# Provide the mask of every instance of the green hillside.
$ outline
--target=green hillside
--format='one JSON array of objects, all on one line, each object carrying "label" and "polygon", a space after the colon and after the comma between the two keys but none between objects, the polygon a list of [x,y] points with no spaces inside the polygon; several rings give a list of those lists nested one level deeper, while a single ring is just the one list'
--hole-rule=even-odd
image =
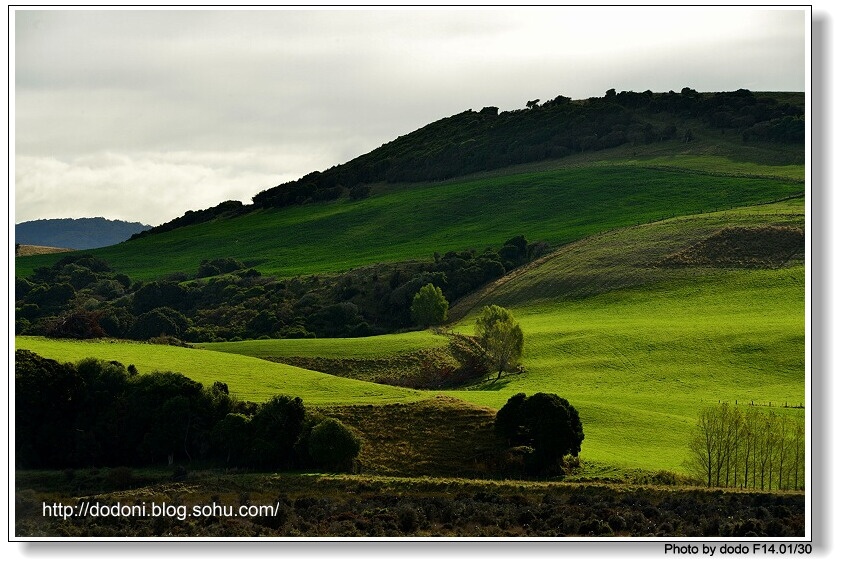
[{"label": "green hillside", "polygon": [[[116,246],[94,252],[137,281],[196,270],[201,260],[234,256],[268,274],[291,275],[338,271],[379,262],[431,257],[432,253],[495,246],[517,234],[557,245],[612,228],[663,218],[768,201],[803,191],[804,94],[740,90],[705,94],[686,87],[679,92],[656,93],[607,90],[605,96],[576,101],[561,95],[547,101],[531,100],[525,109],[501,112],[495,107],[471,110],[433,122],[349,161],[257,193],[250,205],[229,201],[173,219]],[[57,258],[32,257],[16,260],[17,275],[28,276],[36,266],[54,263]]]},{"label": "green hillside", "polygon": [[[446,182],[384,187],[381,193],[356,203],[347,200],[255,212],[228,219],[219,219],[92,251],[115,269],[136,280],[159,278],[175,272],[195,273],[202,260],[232,256],[264,273],[286,276],[339,271],[369,264],[428,258],[435,252],[496,247],[515,234],[559,245],[614,228],[635,225],[664,218],[776,200],[803,192],[802,167],[789,166],[777,167],[736,163],[717,174],[710,170],[724,166],[723,158],[698,157],[689,159],[659,160],[654,165],[640,161],[616,163],[601,162]],[[28,276],[36,266],[54,263],[61,255],[17,258],[16,276]]]},{"label": "green hillside", "polygon": [[[587,437],[581,455],[591,463],[613,467],[681,470],[687,438],[701,407],[720,402],[771,406],[793,415],[804,411],[782,407],[805,405],[804,269],[802,256],[796,253],[775,268],[742,268],[740,255],[733,266],[677,265],[665,260],[730,228],[747,227],[769,235],[767,248],[776,248],[776,229],[800,229],[804,220],[802,198],[779,203],[674,219],[612,231],[580,240],[455,307],[456,313],[465,308],[466,317],[454,327],[457,332],[471,332],[473,314],[485,303],[499,303],[511,308],[525,331],[524,373],[446,393],[478,406],[500,408],[513,393],[557,392],[579,408]],[[442,344],[442,338],[428,332],[359,339],[268,340],[205,345],[227,353],[140,344],[117,344],[18,338],[17,345],[66,362],[92,356],[135,364],[140,370],[173,369],[208,385],[219,379],[228,383],[233,393],[258,401],[275,393],[297,394],[310,404],[378,404],[411,401],[431,394],[323,375],[240,355],[383,358]]]},{"label": "green hillside", "polygon": [[[667,267],[666,258],[709,238],[726,228],[782,228],[801,229],[805,228],[804,198],[798,197],[779,202],[683,217],[603,233],[576,241],[488,286],[452,306],[451,319],[461,318],[473,307],[494,302],[503,306],[525,306],[531,303],[550,300],[574,300],[615,290],[662,282],[689,282],[717,271],[704,267]],[[803,264],[802,246],[800,251],[784,263],[779,262],[772,265],[779,267],[790,264]],[[768,248],[777,243],[775,237],[760,241]],[[739,257],[734,257],[735,267],[745,266]]]},{"label": "green hillside", "polygon": [[733,92],[701,93],[686,87],[679,92],[657,93],[608,90],[605,96],[574,101],[561,95],[540,104],[538,99],[527,102],[526,109],[500,112],[492,105],[477,111],[470,110],[433,122],[352,160],[261,191],[252,197],[253,203],[245,205],[238,201],[226,201],[205,210],[192,211],[133,237],[140,238],[199,223],[246,214],[254,210],[307,205],[317,202],[367,198],[377,184],[455,179],[479,172],[506,175],[502,169],[564,158],[595,160],[593,155],[630,151],[631,156],[687,152],[727,157],[737,161],[776,165],[800,164],[804,161],[802,147],[805,139],[804,94],[798,93],[763,92],[754,93],[742,88]]},{"label": "green hillside", "polygon": [[512,309],[526,333],[525,372],[500,383],[452,393],[458,397],[477,404],[498,407],[515,393],[555,392],[565,397],[579,408],[587,436],[583,449],[584,457],[621,465],[678,469],[685,453],[683,449],[700,408],[720,402],[781,406],[805,405],[803,267],[795,267],[778,271],[740,272],[711,276],[689,284],[674,283],[611,293],[572,303],[549,303]]},{"label": "green hillside", "polygon": [[[802,200],[772,205],[673,220],[619,231],[581,241],[560,251],[554,258],[485,293],[455,330],[470,332],[473,313],[486,302],[510,306],[525,331],[525,372],[498,384],[453,393],[457,397],[481,405],[499,407],[512,393],[558,392],[580,407],[588,437],[583,453],[601,451],[599,458],[612,464],[680,468],[684,445],[700,408],[720,402],[778,406],[805,406],[805,274],[801,256],[794,256],[778,268],[692,266],[679,268],[661,264],[662,259],[731,225],[803,227]],[[803,410],[781,409],[803,415]]]}]

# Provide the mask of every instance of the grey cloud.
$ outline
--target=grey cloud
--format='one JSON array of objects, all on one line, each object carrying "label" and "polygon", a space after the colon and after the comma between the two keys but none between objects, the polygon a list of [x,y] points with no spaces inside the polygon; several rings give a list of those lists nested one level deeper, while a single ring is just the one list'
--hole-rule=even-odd
[{"label": "grey cloud", "polygon": [[[760,13],[748,9],[733,19],[680,12],[593,11],[561,9],[293,11],[19,11],[15,13],[15,147],[22,180],[17,185],[19,214],[49,217],[48,196],[36,205],[35,195],[54,185],[83,197],[88,185],[105,185],[101,169],[85,169],[81,163],[92,154],[123,155],[129,164],[109,168],[114,178],[138,179],[127,168],[131,165],[157,177],[137,194],[154,200],[167,172],[187,186],[190,172],[207,187],[204,193],[185,191],[185,208],[212,205],[235,193],[246,199],[259,190],[350,159],[432,121],[471,108],[493,105],[506,109],[522,108],[527,99],[549,99],[561,93],[575,98],[602,95],[607,88],[662,91],[690,86],[702,91],[751,87],[763,89],[799,89],[803,76],[802,13]],[[226,152],[241,156],[240,177],[221,172]],[[163,222],[179,211],[152,201],[148,207],[159,209],[155,219],[134,217],[128,219]],[[165,154],[197,154],[204,167],[192,168],[187,158],[167,164]],[[276,177],[257,152],[272,156]],[[247,190],[243,177],[263,182]]]}]

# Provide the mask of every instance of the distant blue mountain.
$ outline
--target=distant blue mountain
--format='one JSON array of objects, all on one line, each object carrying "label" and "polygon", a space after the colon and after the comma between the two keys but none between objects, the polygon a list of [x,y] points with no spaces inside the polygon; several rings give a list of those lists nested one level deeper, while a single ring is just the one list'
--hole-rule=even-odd
[{"label": "distant blue mountain", "polygon": [[125,241],[134,234],[151,228],[151,226],[136,222],[129,222],[118,220],[110,220],[100,217],[94,218],[68,219],[45,219],[23,222],[15,225],[15,242],[21,244],[67,248],[82,250],[108,246]]}]

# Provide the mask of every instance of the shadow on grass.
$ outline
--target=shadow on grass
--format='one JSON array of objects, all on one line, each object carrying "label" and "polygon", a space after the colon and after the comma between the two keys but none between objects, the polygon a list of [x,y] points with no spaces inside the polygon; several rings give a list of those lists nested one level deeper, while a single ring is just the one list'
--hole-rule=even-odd
[{"label": "shadow on grass", "polygon": [[507,387],[513,381],[505,376],[499,379],[485,380],[472,385],[469,389],[475,391],[499,391]]}]

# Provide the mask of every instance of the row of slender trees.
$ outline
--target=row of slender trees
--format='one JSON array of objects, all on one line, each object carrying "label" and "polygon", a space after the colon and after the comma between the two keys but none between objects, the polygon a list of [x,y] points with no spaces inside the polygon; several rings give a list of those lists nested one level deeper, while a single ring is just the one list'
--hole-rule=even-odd
[{"label": "row of slender trees", "polygon": [[770,490],[802,490],[805,486],[805,417],[778,414],[771,410],[751,407],[745,408],[723,403],[704,409],[700,414],[689,445],[690,457],[686,462],[687,469],[709,487],[728,487]]}]

